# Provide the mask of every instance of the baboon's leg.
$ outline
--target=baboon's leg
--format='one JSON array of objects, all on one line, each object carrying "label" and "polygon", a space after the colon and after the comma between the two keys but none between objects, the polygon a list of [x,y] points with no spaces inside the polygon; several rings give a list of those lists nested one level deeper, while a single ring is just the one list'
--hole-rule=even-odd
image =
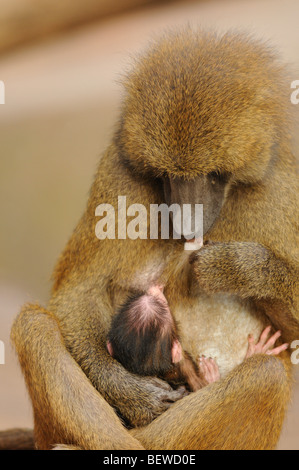
[{"label": "baboon's leg", "polygon": [[12,336],[16,346],[34,407],[36,440],[38,448],[47,449],[57,443],[73,444],[86,449],[141,449],[140,443],[132,437],[137,438],[147,449],[274,449],[279,437],[290,392],[290,381],[284,363],[280,359],[270,356],[255,356],[247,360],[229,374],[227,378],[190,395],[172,406],[170,410],[155,420],[146,428],[133,430],[130,437],[110,406],[96,391],[77,364],[66,350],[56,321],[51,314],[40,307],[31,305],[24,308],[13,327]]},{"label": "baboon's leg", "polygon": [[69,444],[81,447],[85,449],[118,449],[122,450],[133,449],[142,449],[141,445],[128,433],[110,406],[95,389],[66,349],[56,319],[47,311],[38,305],[26,305],[23,309],[13,325],[12,336],[33,404],[35,425],[35,436],[37,447],[41,449],[48,449],[57,444]]},{"label": "baboon's leg", "polygon": [[166,412],[145,428],[135,429],[130,432],[148,449],[184,450],[207,449],[245,449],[274,449],[279,438],[290,393],[290,380],[288,372],[288,363],[275,357],[263,355],[257,355],[245,361],[231,372],[227,377],[219,382],[212,384],[192,394],[175,404]]}]

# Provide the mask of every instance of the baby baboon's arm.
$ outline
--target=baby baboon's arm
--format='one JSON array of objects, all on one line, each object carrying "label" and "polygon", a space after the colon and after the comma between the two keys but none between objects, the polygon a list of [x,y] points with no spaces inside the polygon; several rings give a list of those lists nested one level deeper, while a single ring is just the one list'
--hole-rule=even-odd
[{"label": "baby baboon's arm", "polygon": [[[281,331],[278,331],[269,337],[271,330],[271,326],[268,326],[262,333],[257,343],[255,341],[253,335],[250,334],[248,338],[248,349],[245,358],[246,359],[258,354],[263,354],[277,356],[282,352],[288,349],[289,345],[285,343],[275,347],[275,343],[281,336]],[[219,381],[221,377],[217,363],[213,358],[206,358],[205,356],[201,356],[198,360],[198,365],[201,376],[205,386],[206,385]],[[197,388],[202,388],[202,386]]]}]

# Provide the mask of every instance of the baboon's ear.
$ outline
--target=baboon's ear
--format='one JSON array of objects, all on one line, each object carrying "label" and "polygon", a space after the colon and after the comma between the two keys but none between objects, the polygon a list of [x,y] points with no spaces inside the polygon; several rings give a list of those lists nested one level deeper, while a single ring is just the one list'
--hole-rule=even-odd
[{"label": "baboon's ear", "polygon": [[110,341],[107,341],[107,349],[110,355],[113,357],[113,349],[112,345]]},{"label": "baboon's ear", "polygon": [[171,350],[172,356],[172,363],[175,364],[181,361],[183,357],[181,343],[177,340],[176,339],[173,343],[172,348],[172,352]]}]

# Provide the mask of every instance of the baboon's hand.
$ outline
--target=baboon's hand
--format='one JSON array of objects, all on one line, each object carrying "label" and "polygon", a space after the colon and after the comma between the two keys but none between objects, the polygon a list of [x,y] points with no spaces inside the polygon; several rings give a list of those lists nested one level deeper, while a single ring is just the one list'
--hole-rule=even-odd
[{"label": "baboon's hand", "polygon": [[278,346],[275,345],[276,341],[281,337],[281,331],[276,332],[270,336],[271,330],[271,326],[268,326],[262,333],[258,341],[256,343],[252,334],[250,334],[248,338],[248,348],[246,358],[252,357],[253,355],[260,354],[264,354],[277,356],[282,352],[288,349],[289,345],[287,342]]},{"label": "baboon's hand", "polygon": [[184,397],[187,393],[186,389],[183,386],[175,390],[166,382],[155,377],[140,377],[139,387],[136,393],[134,401],[130,407],[126,406],[124,415],[131,425],[136,427],[143,426],[150,423],[154,419],[160,415],[170,407],[175,402]]},{"label": "baboon's hand", "polygon": [[267,249],[258,243],[244,242],[217,243],[208,244],[198,251],[193,253],[190,257],[190,263],[192,264],[197,281],[200,287],[205,291],[210,293],[223,292],[227,292],[236,293],[244,297],[255,296],[259,296],[259,292],[266,292],[267,285],[271,271],[271,265],[274,261],[273,256]]},{"label": "baboon's hand", "polygon": [[203,379],[206,385],[207,385],[211,384],[220,380],[220,374],[218,365],[214,359],[210,357],[211,358],[207,358],[204,356],[202,356],[198,358],[198,366]]}]

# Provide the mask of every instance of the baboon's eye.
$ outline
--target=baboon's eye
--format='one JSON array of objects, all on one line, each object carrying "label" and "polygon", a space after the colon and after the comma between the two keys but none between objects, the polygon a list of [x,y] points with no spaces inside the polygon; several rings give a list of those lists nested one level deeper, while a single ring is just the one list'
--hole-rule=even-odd
[{"label": "baboon's eye", "polygon": [[211,184],[226,184],[229,178],[229,177],[228,173],[224,172],[225,173],[220,173],[216,171],[208,174]]}]

